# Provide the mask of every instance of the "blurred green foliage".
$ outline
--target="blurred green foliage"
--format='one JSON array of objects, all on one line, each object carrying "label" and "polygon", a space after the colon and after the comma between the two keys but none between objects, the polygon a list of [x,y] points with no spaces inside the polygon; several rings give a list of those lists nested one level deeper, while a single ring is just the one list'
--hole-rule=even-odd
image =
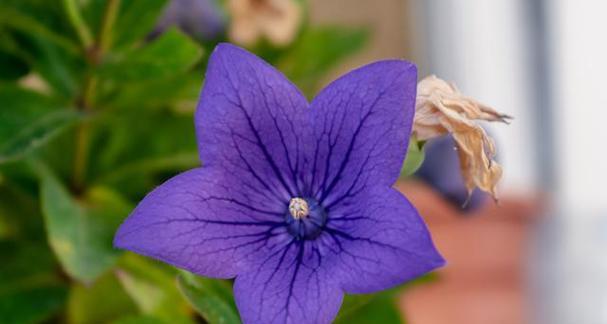
[{"label": "blurred green foliage", "polygon": [[[239,323],[239,317],[232,297],[231,282],[201,278],[140,256],[112,249],[112,236],[120,222],[146,193],[172,175],[199,164],[193,125],[193,114],[208,55],[216,43],[227,40],[224,34],[200,43],[174,27],[155,38],[149,37],[166,4],[163,0],[0,0],[0,323],[34,323],[47,322],[88,323]],[[298,36],[286,48],[274,48],[263,41],[251,49],[278,67],[310,97],[335,65],[363,47],[369,35],[368,30],[329,26],[319,27],[304,24]],[[394,304],[395,290],[375,296],[347,296],[338,323],[399,323],[401,318]]]},{"label": "blurred green foliage", "polygon": [[425,152],[424,148],[425,142],[423,141],[418,141],[415,137],[411,137],[410,140],[407,154],[401,170],[401,177],[407,177],[412,175],[419,169],[423,162],[425,157]]}]

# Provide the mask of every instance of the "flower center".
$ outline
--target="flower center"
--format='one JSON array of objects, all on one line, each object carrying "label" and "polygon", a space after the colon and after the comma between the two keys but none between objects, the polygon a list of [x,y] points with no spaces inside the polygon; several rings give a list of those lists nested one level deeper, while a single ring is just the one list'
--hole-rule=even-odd
[{"label": "flower center", "polygon": [[297,197],[291,199],[289,205],[289,211],[292,217],[296,219],[297,220],[307,217],[309,214],[309,208],[308,204],[304,199]]},{"label": "flower center", "polygon": [[313,239],[319,236],[327,220],[327,215],[323,208],[315,199],[309,198],[301,198],[297,197],[290,200],[286,217],[287,228],[290,234],[294,236],[297,239],[305,240],[306,239]]}]

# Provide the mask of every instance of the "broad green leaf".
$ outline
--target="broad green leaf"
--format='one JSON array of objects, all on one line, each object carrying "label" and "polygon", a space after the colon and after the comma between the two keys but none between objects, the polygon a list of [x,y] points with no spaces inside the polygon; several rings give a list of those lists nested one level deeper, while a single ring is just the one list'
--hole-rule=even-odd
[{"label": "broad green leaf", "polygon": [[409,142],[408,151],[403,165],[401,171],[401,177],[407,177],[411,175],[417,171],[422,164],[424,160],[425,154],[424,147],[424,143],[418,141],[414,138],[411,138]]},{"label": "broad green leaf", "polygon": [[[0,160],[9,159],[4,155],[19,155],[33,148],[40,146],[56,135],[76,118],[75,113],[65,111],[66,102],[59,99],[13,85],[0,86],[0,101],[2,105],[0,109]],[[65,146],[63,146],[60,154],[65,155]],[[34,140],[40,136],[41,140]],[[19,145],[29,143],[33,145]]]},{"label": "broad green leaf", "polygon": [[192,113],[182,113],[167,109],[146,111],[136,110],[129,110],[119,114],[114,114],[104,121],[104,125],[98,129],[92,146],[99,148],[90,156],[96,163],[91,166],[91,171],[95,176],[92,182],[115,188],[121,188],[121,192],[131,198],[138,199],[152,187],[157,185],[170,176],[180,171],[191,168],[200,164],[197,153]]},{"label": "broad green leaf", "polygon": [[63,105],[61,101],[51,97],[13,85],[2,85],[0,88],[0,146],[2,146],[17,133],[45,115],[54,111],[60,110]]},{"label": "broad green leaf", "polygon": [[198,277],[185,271],[178,277],[178,286],[185,297],[201,316],[210,324],[237,324],[241,322],[234,302],[231,286],[228,281]]},{"label": "broad green leaf", "polygon": [[336,27],[310,27],[305,30],[298,40],[286,54],[279,59],[278,63],[278,67],[308,95],[315,91],[319,81],[332,68],[344,58],[362,49],[368,38],[367,30]]},{"label": "broad green leaf", "polygon": [[66,301],[67,289],[61,285],[51,284],[53,285],[24,286],[19,289],[6,292],[0,293],[0,323],[17,323],[21,324],[42,322],[48,319],[60,310]]},{"label": "broad green leaf", "polygon": [[187,36],[173,28],[164,33],[161,37],[142,47],[124,54],[120,57],[109,58],[99,69],[100,75],[105,78],[118,81],[140,81],[168,77],[185,72],[201,59],[202,51],[199,45]]},{"label": "broad green leaf", "polygon": [[48,170],[38,166],[41,179],[41,191],[42,209],[46,224],[48,240],[64,269],[69,275],[83,282],[91,282],[115,263],[119,251],[112,248],[112,241],[113,235],[119,223],[131,211],[131,206],[115,193],[107,189],[99,188],[94,188],[86,194],[83,200],[73,198],[60,181]]},{"label": "broad green leaf", "polygon": [[122,1],[118,16],[113,29],[114,33],[113,37],[116,48],[126,47],[138,41],[142,41],[153,29],[157,22],[163,9],[168,0],[145,0],[143,1]]},{"label": "broad green leaf", "polygon": [[193,322],[189,315],[189,308],[185,301],[181,297],[175,281],[176,271],[157,262],[151,261],[134,254],[128,253],[121,258],[116,272],[119,280],[127,293],[137,305],[142,313],[153,316],[168,323],[191,323]]},{"label": "broad green leaf", "polygon": [[68,126],[82,117],[81,113],[71,110],[60,110],[58,111],[50,112],[13,135],[13,137],[2,145],[0,145],[0,163],[20,159],[33,150],[47,143],[50,139]]},{"label": "broad green leaf", "polygon": [[67,308],[67,320],[69,324],[105,323],[113,321],[128,315],[137,315],[137,309],[134,303],[125,292],[115,276],[111,273],[106,273],[93,283],[88,285],[84,285],[79,283],[74,283],[70,290]]}]

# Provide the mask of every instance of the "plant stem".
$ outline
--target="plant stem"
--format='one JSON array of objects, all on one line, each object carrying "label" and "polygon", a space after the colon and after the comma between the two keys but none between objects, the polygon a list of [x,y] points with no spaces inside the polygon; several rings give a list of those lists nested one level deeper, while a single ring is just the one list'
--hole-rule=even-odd
[{"label": "plant stem", "polygon": [[[83,120],[78,126],[76,133],[76,139],[74,160],[72,185],[74,190],[77,192],[81,192],[84,188],[84,183],[86,171],[86,167],[88,163],[90,135],[90,120]],[[92,98],[95,86],[96,86],[96,79],[93,77],[88,77],[85,81],[84,91],[81,102],[77,106],[78,109],[84,112],[88,111],[92,109]]]},{"label": "plant stem", "polygon": [[90,31],[87,25],[85,24],[81,14],[78,8],[75,0],[63,0],[63,5],[69,20],[72,25],[76,31],[81,42],[86,51],[93,43],[93,39]]},{"label": "plant stem", "polygon": [[115,22],[120,4],[120,0],[108,0],[105,10],[101,27],[101,30],[97,41],[99,54],[103,54],[108,50],[111,45],[112,37],[112,29]]},{"label": "plant stem", "polygon": [[[97,65],[101,62],[103,57],[111,45],[111,38],[112,28],[114,24],[119,6],[121,0],[108,0],[103,16],[100,32],[94,43],[84,48],[88,56],[89,70],[85,79],[82,95],[78,101],[77,109],[85,112],[93,110],[95,91],[97,84],[97,79],[95,75]],[[78,127],[76,134],[76,139],[74,160],[73,189],[77,192],[81,192],[84,188],[86,171],[88,162],[90,138],[90,121],[84,121]],[[74,0],[63,0],[66,2],[70,2]]]}]

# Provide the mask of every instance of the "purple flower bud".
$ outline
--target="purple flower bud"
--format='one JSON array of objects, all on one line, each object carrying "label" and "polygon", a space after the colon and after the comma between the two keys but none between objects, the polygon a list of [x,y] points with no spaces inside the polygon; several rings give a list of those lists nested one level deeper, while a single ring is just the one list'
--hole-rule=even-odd
[{"label": "purple flower bud", "polygon": [[175,25],[194,38],[202,41],[207,40],[211,40],[223,33],[226,27],[226,19],[220,10],[215,0],[172,0],[166,8],[153,34],[158,35],[171,26]]}]

